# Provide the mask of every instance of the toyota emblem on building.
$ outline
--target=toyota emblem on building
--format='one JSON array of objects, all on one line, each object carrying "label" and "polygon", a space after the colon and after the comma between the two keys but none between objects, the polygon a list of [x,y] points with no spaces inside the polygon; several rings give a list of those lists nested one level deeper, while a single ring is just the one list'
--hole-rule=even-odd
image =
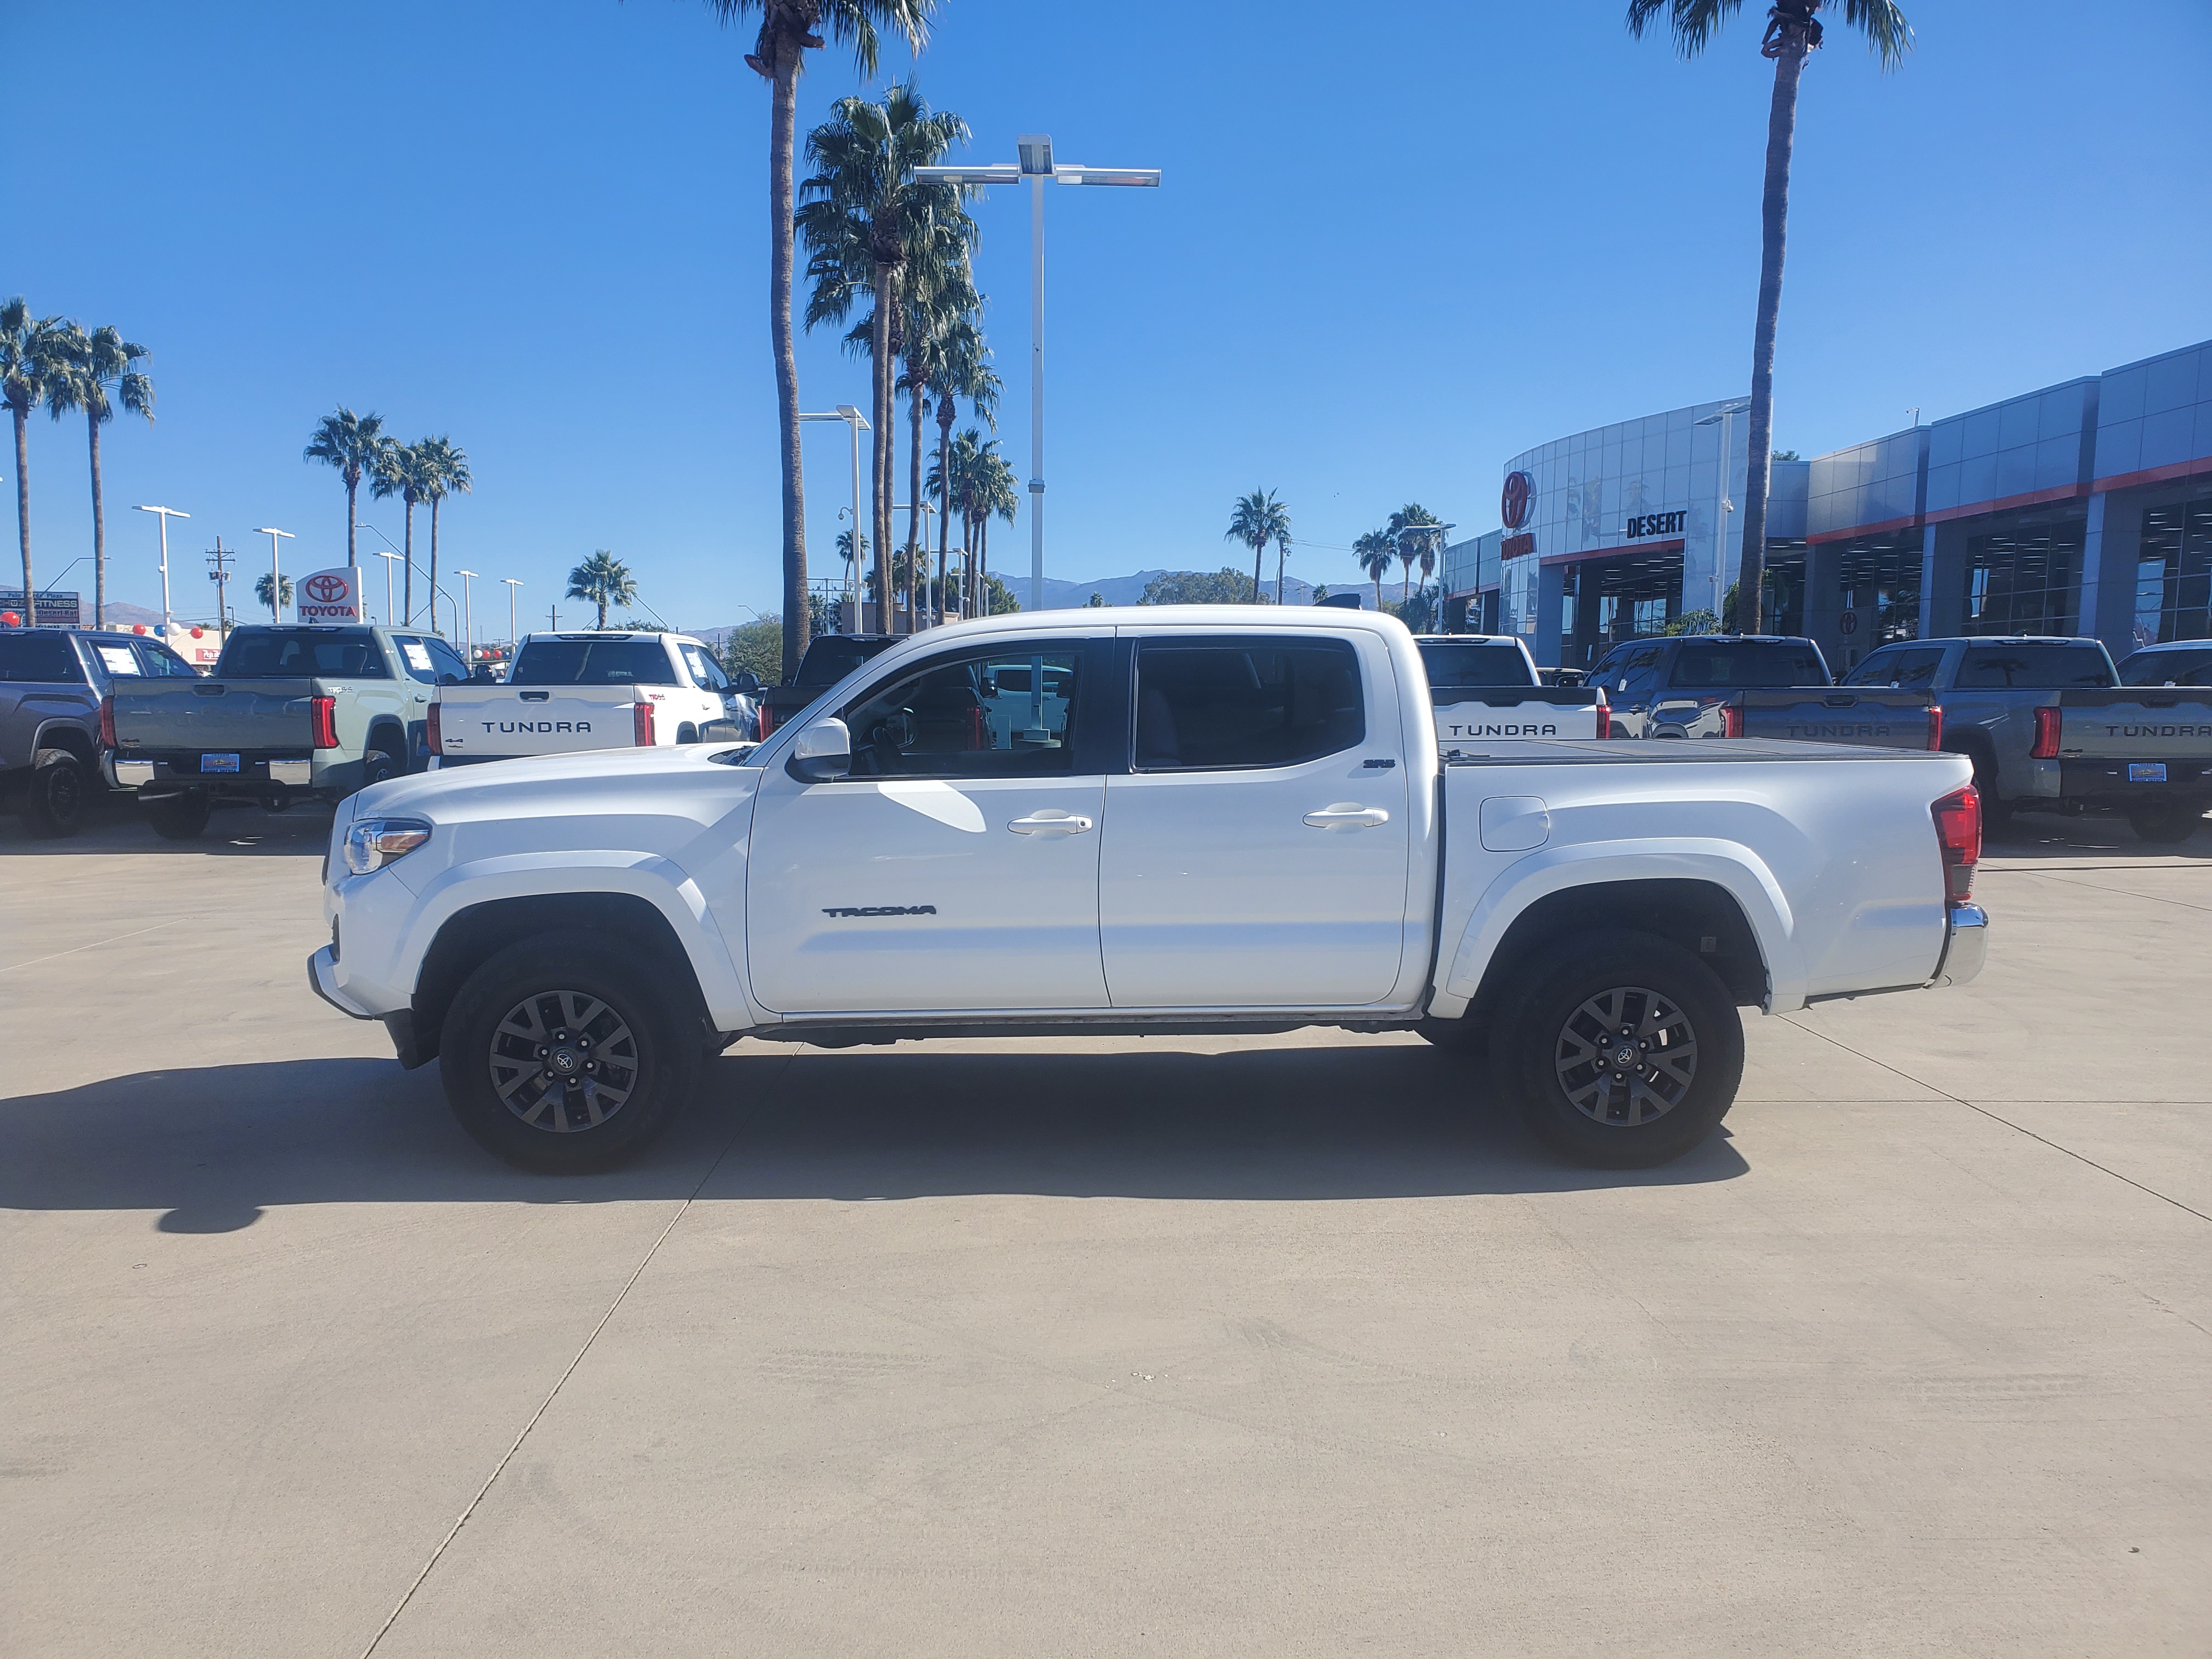
[{"label": "toyota emblem on building", "polygon": [[303,590],[310,599],[319,604],[334,604],[341,602],[348,597],[349,585],[345,579],[334,574],[322,573],[307,578],[302,584]]},{"label": "toyota emblem on building", "polygon": [[1502,521],[1506,528],[1517,531],[1526,524],[1532,481],[1526,471],[1516,471],[1508,474],[1504,481],[1500,506]]}]

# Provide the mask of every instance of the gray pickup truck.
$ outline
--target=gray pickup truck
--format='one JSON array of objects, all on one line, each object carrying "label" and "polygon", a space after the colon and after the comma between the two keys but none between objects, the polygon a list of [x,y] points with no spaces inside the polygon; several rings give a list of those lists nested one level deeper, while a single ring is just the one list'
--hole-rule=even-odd
[{"label": "gray pickup truck", "polygon": [[2014,811],[2112,810],[2125,813],[2141,840],[2174,844],[2193,835],[2212,802],[2212,693],[2163,683],[2124,686],[2102,643],[2088,638],[1978,636],[1897,642],[1870,653],[1847,678],[1853,686],[1887,686],[1924,692],[1943,708],[1942,746],[1972,758],[1986,823],[1999,828]]},{"label": "gray pickup truck", "polygon": [[119,678],[193,679],[198,672],[159,640],[119,631],[38,629],[0,631],[0,791],[36,837],[74,835],[91,799],[102,791],[127,786],[115,773],[112,739],[102,731],[101,702]]},{"label": "gray pickup truck", "polygon": [[1838,688],[1814,641],[1800,636],[1692,635],[1634,640],[1614,648],[1590,672],[1589,684],[1604,687],[1612,702],[1612,720],[1618,736],[1655,738],[1753,738],[1920,750],[1938,748],[1942,719],[1923,691]]},{"label": "gray pickup truck", "polygon": [[428,715],[440,686],[465,684],[470,672],[455,648],[434,635],[361,625],[271,625],[243,626],[232,632],[211,674],[190,683],[138,681],[115,687],[110,717],[120,757],[153,762],[151,778],[138,789],[150,823],[165,838],[189,839],[204,830],[212,805],[222,799],[251,801],[279,809],[303,798],[336,801],[369,784],[422,769],[427,755]]}]

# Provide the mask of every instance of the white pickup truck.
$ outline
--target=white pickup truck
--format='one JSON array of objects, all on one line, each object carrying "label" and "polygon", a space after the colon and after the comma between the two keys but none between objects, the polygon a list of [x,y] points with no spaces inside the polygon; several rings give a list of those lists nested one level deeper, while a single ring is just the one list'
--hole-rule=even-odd
[{"label": "white pickup truck", "polygon": [[1970,900],[1980,827],[1966,757],[1751,740],[1729,744],[1521,741],[1439,756],[1430,690],[1414,640],[1395,619],[1337,611],[1200,607],[1014,615],[928,631],[865,663],[767,742],[550,758],[378,784],[339,809],[324,888],[332,941],[308,963],[313,989],[348,1015],[385,1022],[405,1066],[439,1058],[449,1103],[473,1135],[512,1162],[559,1171],[605,1168],[655,1136],[695,1084],[703,1058],[745,1034],[833,1047],[924,1036],[1407,1030],[1489,1056],[1502,1091],[1563,1155],[1597,1166],[1648,1166],[1703,1141],[1732,1103],[1744,1057],[1739,1006],[1782,1012],[1813,1000],[1966,981],[1982,966],[1988,919]]},{"label": "white pickup truck", "polygon": [[527,635],[521,641],[506,680],[441,686],[429,723],[428,744],[441,769],[478,762],[588,750],[746,739],[757,737],[757,680],[748,687],[730,680],[703,642],[678,634],[605,631]]}]

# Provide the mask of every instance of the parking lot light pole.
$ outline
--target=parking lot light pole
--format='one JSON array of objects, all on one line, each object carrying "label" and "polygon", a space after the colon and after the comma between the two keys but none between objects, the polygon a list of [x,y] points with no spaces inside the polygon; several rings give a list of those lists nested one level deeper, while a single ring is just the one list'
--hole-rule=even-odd
[{"label": "parking lot light pole", "polygon": [[1726,526],[1734,507],[1729,495],[1729,471],[1732,452],[1732,423],[1734,416],[1749,408],[1749,399],[1733,399],[1723,404],[1715,412],[1693,422],[1698,426],[1720,425],[1721,442],[1715,521],[1715,544],[1711,583],[1712,599],[1711,610],[1717,631],[1721,628],[1722,598],[1721,580],[1725,551]]},{"label": "parking lot light pole", "polygon": [[464,579],[464,596],[463,599],[464,618],[463,629],[465,648],[465,657],[472,656],[475,644],[473,636],[471,580],[479,574],[465,569],[457,569],[456,573]]},{"label": "parking lot light pole", "polygon": [[[141,505],[134,509],[160,514],[161,573],[162,586],[162,626],[164,642],[172,625],[167,538],[167,518],[190,519],[189,514],[161,506]],[[31,607],[34,618],[35,610],[30,596],[27,596],[26,605]]]},{"label": "parking lot light pole", "polygon": [[845,633],[860,633],[859,589],[860,563],[859,520],[860,501],[860,434],[862,430],[873,432],[870,422],[855,405],[840,404],[831,412],[800,413],[797,418],[802,422],[843,421],[848,425],[851,437],[853,515],[855,554],[848,583],[848,599]]},{"label": "parking lot light pole", "polygon": [[1050,137],[1041,133],[1018,136],[1017,164],[925,166],[914,168],[916,179],[939,180],[971,188],[1030,180],[1031,186],[1031,476],[1027,483],[1031,500],[1031,610],[1042,610],[1044,572],[1043,506],[1044,266],[1043,185],[1048,179],[1062,185],[1158,187],[1161,176],[1158,169],[1103,168],[1054,162]]},{"label": "parking lot light pole", "polygon": [[515,607],[515,590],[524,584],[518,579],[501,579],[503,585],[508,586],[510,605],[510,638],[508,643],[511,654],[519,643]]},{"label": "parking lot light pole", "polygon": [[272,527],[259,527],[254,533],[264,533],[271,536],[271,591],[272,623],[281,623],[282,584],[279,556],[280,538],[295,538],[294,533]]},{"label": "parking lot light pole", "polygon": [[392,563],[403,556],[390,551],[373,550],[376,556],[385,560],[386,566],[387,606],[386,627],[396,626],[392,572]]}]

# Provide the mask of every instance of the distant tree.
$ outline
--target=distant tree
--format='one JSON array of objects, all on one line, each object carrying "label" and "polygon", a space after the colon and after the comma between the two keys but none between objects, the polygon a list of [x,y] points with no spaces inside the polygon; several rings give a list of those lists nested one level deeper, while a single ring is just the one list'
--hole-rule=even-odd
[{"label": "distant tree", "polygon": [[[1660,629],[1662,635],[1669,636],[1711,634],[1720,630],[1720,620],[1709,608],[1684,612],[1669,621]],[[1729,592],[1732,599],[1734,590],[1732,586]]]},{"label": "distant tree", "polygon": [[374,469],[390,441],[383,435],[381,418],[374,414],[358,416],[348,407],[342,406],[318,423],[302,455],[309,462],[321,461],[339,471],[346,490],[348,522],[346,538],[348,567],[358,564],[356,546],[357,491],[364,475]]},{"label": "distant tree", "polygon": [[1401,606],[1409,601],[1412,572],[1418,562],[1425,575],[1434,569],[1444,528],[1439,520],[1419,503],[1409,503],[1391,514],[1388,530],[1404,573],[1401,580]]},{"label": "distant tree", "polygon": [[82,410],[88,421],[94,533],[94,626],[105,627],[105,548],[100,426],[112,418],[115,404],[152,422],[154,394],[151,379],[137,366],[149,356],[148,348],[124,340],[116,328],[103,325],[88,334],[74,321],[64,326],[57,341],[55,373],[48,392],[48,407],[57,422],[66,411]]},{"label": "distant tree", "polygon": [[1104,607],[1105,602],[1101,595],[1094,591],[1089,597],[1086,608]]},{"label": "distant tree", "polygon": [[438,588],[440,513],[442,502],[450,494],[472,493],[473,478],[465,453],[446,435],[423,439],[416,447],[421,468],[421,494],[431,507],[431,530],[428,576],[432,597],[431,611],[434,631],[437,629],[435,602]]},{"label": "distant tree", "polygon": [[599,629],[606,629],[609,605],[627,605],[636,602],[637,584],[627,564],[603,548],[571,570],[565,596],[597,604]]},{"label": "distant tree", "polygon": [[1217,573],[1165,572],[1149,581],[1139,603],[1145,605],[1252,604],[1257,601],[1257,582],[1237,569],[1224,568]]},{"label": "distant tree", "polygon": [[782,678],[782,622],[780,617],[768,617],[727,630],[720,655],[724,667],[732,677],[742,672],[752,672],[765,684],[778,684]]},{"label": "distant tree", "polygon": [[1331,596],[1326,585],[1316,586],[1313,592],[1313,602],[1318,604],[1326,600]]},{"label": "distant tree", "polygon": [[1802,459],[1798,452],[1793,449],[1777,449],[1772,452],[1771,459],[1778,462],[1795,462]]},{"label": "distant tree", "polygon": [[1381,582],[1396,556],[1396,544],[1388,530],[1375,530],[1363,534],[1352,544],[1356,562],[1374,583],[1376,611],[1381,611],[1383,606]]},{"label": "distant tree", "polygon": [[281,620],[281,605],[291,603],[294,596],[294,585],[289,576],[278,579],[276,599],[272,602],[272,574],[265,573],[258,577],[255,586],[255,593],[260,603],[272,609],[272,622]]},{"label": "distant tree", "polygon": [[1286,549],[1291,529],[1291,519],[1286,507],[1272,491],[1255,491],[1237,500],[1224,538],[1241,542],[1254,550],[1253,598],[1256,601],[1259,591],[1262,555],[1272,540]]},{"label": "distant tree", "polygon": [[[389,440],[383,444],[371,468],[373,495],[380,500],[397,495],[404,501],[404,515],[402,613],[408,627],[415,625],[412,601],[412,514],[416,506],[427,498],[430,468],[425,444],[404,445]],[[435,597],[434,590],[428,601],[434,621]]]},{"label": "distant tree", "polygon": [[0,401],[4,401],[13,420],[15,452],[19,526],[26,623],[35,621],[35,609],[28,480],[27,423],[29,414],[46,399],[58,363],[63,321],[59,317],[32,319],[26,301],[20,295],[0,306]]}]

